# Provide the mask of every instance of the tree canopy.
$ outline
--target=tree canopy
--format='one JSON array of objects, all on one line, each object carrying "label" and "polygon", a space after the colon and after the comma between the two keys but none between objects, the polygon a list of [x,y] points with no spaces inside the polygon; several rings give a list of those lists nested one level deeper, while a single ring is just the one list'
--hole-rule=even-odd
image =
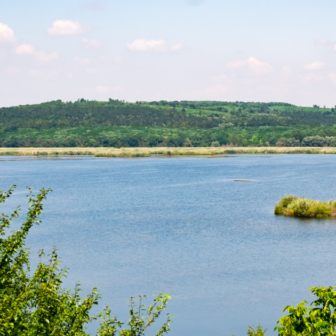
[{"label": "tree canopy", "polygon": [[99,146],[122,147],[159,147],[210,146],[214,141],[220,145],[255,146],[336,146],[336,108],[302,107],[290,104],[273,102],[269,103],[205,101],[158,101],[129,103],[121,100],[97,101],[89,101],[82,98],[74,102],[53,101],[40,104],[0,108],[0,147],[94,147]]}]

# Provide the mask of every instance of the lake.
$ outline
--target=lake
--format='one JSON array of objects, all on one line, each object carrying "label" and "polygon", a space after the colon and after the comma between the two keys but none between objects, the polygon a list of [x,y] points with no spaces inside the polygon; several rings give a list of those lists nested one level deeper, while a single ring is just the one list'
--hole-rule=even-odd
[{"label": "lake", "polygon": [[[49,251],[56,245],[63,263],[71,269],[64,285],[73,287],[76,280],[80,280],[86,293],[94,285],[103,293],[102,305],[109,302],[114,313],[124,320],[128,319],[126,303],[130,295],[168,293],[172,295],[167,311],[174,315],[170,336],[246,335],[248,325],[260,323],[269,329],[267,335],[274,335],[273,330],[286,305],[295,305],[305,299],[311,301],[309,287],[336,285],[336,220],[304,220],[274,216],[274,204],[283,196],[289,194],[323,200],[336,199],[336,155],[232,155],[212,158],[196,157],[122,159],[118,158],[70,157],[49,158],[37,157],[0,157],[1,190],[17,183],[17,191],[8,203],[8,207],[26,203],[26,185],[36,190],[45,187],[54,189],[46,201],[42,224],[33,229],[27,242],[35,254],[41,247]],[[148,335],[156,333],[155,327]],[[242,179],[250,182],[232,181]]]}]

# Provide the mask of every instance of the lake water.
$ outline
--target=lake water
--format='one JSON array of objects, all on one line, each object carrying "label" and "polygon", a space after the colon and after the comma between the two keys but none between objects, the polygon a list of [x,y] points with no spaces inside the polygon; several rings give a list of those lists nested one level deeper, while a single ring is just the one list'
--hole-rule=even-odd
[{"label": "lake water", "polygon": [[[71,269],[65,284],[73,287],[76,280],[80,280],[85,292],[96,285],[104,295],[101,302],[111,304],[115,315],[127,320],[127,300],[130,295],[170,293],[172,298],[167,310],[175,316],[170,336],[245,335],[248,325],[260,323],[267,328],[270,336],[285,305],[295,305],[305,299],[311,300],[309,287],[336,285],[336,220],[302,220],[275,216],[273,212],[275,203],[283,196],[289,194],[324,200],[336,198],[336,155],[233,155],[219,158],[184,157],[180,158],[146,158],[134,159],[75,157],[54,158],[0,157],[1,188],[5,189],[14,183],[18,185],[17,191],[7,205],[26,204],[25,187],[29,185],[35,189],[49,187],[53,189],[45,204],[43,224],[33,229],[27,243],[35,251],[42,247],[49,251],[56,245],[63,263]],[[235,182],[234,179],[246,179],[252,182]]]}]

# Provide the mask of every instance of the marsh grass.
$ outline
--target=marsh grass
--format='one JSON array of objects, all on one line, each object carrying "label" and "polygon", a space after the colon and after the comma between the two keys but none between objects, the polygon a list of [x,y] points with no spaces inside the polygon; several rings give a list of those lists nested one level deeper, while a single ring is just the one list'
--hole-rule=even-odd
[{"label": "marsh grass", "polygon": [[291,217],[312,218],[325,218],[336,217],[336,201],[332,200],[327,202],[323,202],[315,200],[311,200],[290,195],[283,198],[276,204],[275,208],[274,213],[278,215],[282,215]]},{"label": "marsh grass", "polygon": [[99,157],[147,157],[152,155],[175,156],[203,156],[229,154],[336,154],[336,147],[149,147],[119,148],[97,147],[78,147],[64,148],[60,147],[54,148],[47,148],[0,148],[0,156],[47,156],[70,155],[91,155]]}]

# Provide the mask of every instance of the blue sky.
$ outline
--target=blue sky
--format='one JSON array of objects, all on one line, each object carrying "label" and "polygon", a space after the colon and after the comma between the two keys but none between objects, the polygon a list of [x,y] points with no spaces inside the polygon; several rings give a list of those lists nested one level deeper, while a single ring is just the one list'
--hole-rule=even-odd
[{"label": "blue sky", "polygon": [[336,86],[336,37],[334,18],[336,7],[335,1],[241,0],[230,1],[222,0],[101,0],[91,1],[69,0],[43,0],[17,1],[0,0],[0,106],[36,103],[57,99],[67,101],[81,98],[105,100],[111,97],[129,101],[144,100],[206,100],[245,101],[280,101],[309,106],[314,104],[332,106],[336,104],[335,92]]}]

